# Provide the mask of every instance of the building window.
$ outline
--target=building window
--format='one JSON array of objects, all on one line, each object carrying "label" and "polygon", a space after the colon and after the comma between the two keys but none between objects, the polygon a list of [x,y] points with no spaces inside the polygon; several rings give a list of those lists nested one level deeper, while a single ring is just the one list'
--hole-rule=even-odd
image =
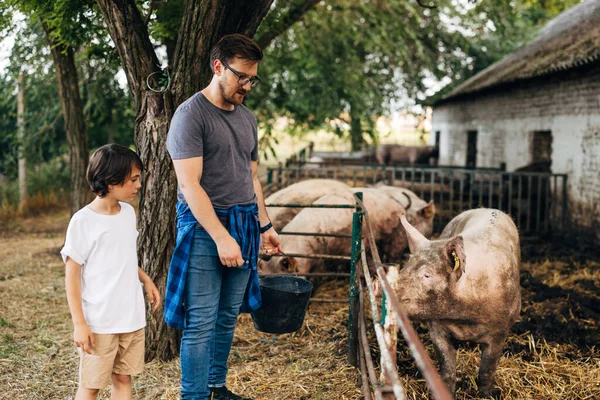
[{"label": "building window", "polygon": [[551,131],[545,130],[547,131],[534,131],[533,134],[530,147],[530,156],[532,164],[547,164],[549,170],[552,160],[552,135]]},{"label": "building window", "polygon": [[466,163],[466,168],[476,168],[477,152],[477,131],[473,130],[467,132],[467,140]]}]

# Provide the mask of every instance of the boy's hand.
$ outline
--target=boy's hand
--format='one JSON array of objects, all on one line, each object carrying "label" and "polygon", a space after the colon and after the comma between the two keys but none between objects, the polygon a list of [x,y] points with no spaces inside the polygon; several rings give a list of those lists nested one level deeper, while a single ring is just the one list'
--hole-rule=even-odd
[{"label": "boy's hand", "polygon": [[149,281],[144,283],[144,288],[146,292],[149,301],[152,306],[152,311],[155,312],[157,311],[161,303],[161,299],[159,290],[158,289],[152,281]]},{"label": "boy's hand", "polygon": [[82,350],[92,355],[91,349],[95,346],[94,336],[91,330],[87,324],[78,324],[74,326],[74,333],[73,340],[77,347],[81,347]]}]

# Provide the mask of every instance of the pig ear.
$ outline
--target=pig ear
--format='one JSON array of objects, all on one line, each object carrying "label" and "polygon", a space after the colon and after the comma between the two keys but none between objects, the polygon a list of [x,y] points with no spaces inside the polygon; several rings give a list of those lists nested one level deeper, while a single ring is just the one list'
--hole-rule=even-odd
[{"label": "pig ear", "polygon": [[434,204],[432,200],[428,203],[428,204],[419,211],[422,216],[427,219],[432,218],[434,217],[436,209]]},{"label": "pig ear", "polygon": [[295,258],[291,257],[284,257],[281,261],[281,265],[287,273],[288,272],[296,272],[296,266],[297,264]]},{"label": "pig ear", "polygon": [[421,249],[428,247],[430,245],[430,241],[407,221],[405,214],[402,214],[400,218],[402,224],[406,232],[409,244],[410,252],[414,253]]},{"label": "pig ear", "polygon": [[464,242],[462,236],[458,236],[449,240],[445,245],[445,252],[447,259],[449,267],[451,271],[457,273],[459,278],[465,271],[466,261],[466,255],[464,249]]}]

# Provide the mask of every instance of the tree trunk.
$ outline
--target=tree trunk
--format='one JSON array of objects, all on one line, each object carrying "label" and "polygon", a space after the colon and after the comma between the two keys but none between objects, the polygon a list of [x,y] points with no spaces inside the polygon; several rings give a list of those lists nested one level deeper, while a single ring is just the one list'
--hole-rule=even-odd
[{"label": "tree trunk", "polygon": [[199,1],[187,1],[174,57],[173,74],[173,95],[177,106],[196,92],[207,86],[213,76],[210,67],[210,51],[220,38],[228,34],[240,33],[252,38],[268,11],[274,0],[201,0]]},{"label": "tree trunk", "polygon": [[109,104],[108,118],[107,139],[107,144],[111,144],[115,142],[115,126],[114,113],[114,109],[111,104],[110,106]]},{"label": "tree trunk", "polygon": [[[166,138],[171,118],[177,106],[209,82],[212,75],[209,64],[210,50],[219,38],[226,34],[241,33],[252,36],[267,12],[273,0],[219,0],[188,1],[178,38],[172,69],[170,91],[159,93],[148,90],[146,80],[151,73],[160,72],[158,61],[142,17],[133,0],[97,0],[117,49],[132,93],[136,110],[135,140],[138,151],[144,163],[145,173],[140,198],[138,252],[141,266],[155,282],[160,291],[164,294],[171,253],[175,243],[174,210],[176,199],[176,180],[171,160],[166,149]],[[147,361],[156,357],[162,360],[168,360],[178,355],[179,335],[164,324],[162,310],[154,315],[147,313]]]},{"label": "tree trunk", "polygon": [[79,90],[78,76],[74,58],[74,50],[64,45],[55,43],[48,26],[43,20],[42,23],[50,47],[56,71],[59,93],[61,101],[69,152],[71,175],[71,215],[86,205],[91,196],[85,175],[89,160],[89,152],[82,103]]},{"label": "tree trunk", "polygon": [[19,198],[19,208],[23,209],[25,206],[27,198],[26,159],[24,142],[25,138],[25,77],[23,72],[21,72],[18,77],[17,111],[17,119],[18,133],[17,135],[19,144],[18,157],[18,176]]},{"label": "tree trunk", "polygon": [[350,133],[351,137],[351,151],[357,151],[361,150],[363,145],[366,142],[364,141],[362,128],[360,116],[351,114],[351,129]]},{"label": "tree trunk", "polygon": [[[174,111],[170,92],[156,93],[146,88],[146,77],[155,72],[160,72],[159,64],[142,17],[134,1],[122,0],[98,0],[99,4],[110,32],[112,39],[116,46],[126,75],[136,111],[135,142],[138,152],[144,164],[144,172],[140,194],[138,217],[139,236],[138,241],[138,254],[140,266],[150,277],[164,296],[170,256],[175,243],[174,216],[174,205],[176,201],[176,181],[171,161],[166,149],[166,139],[169,123]],[[146,360],[157,358],[168,361],[178,354],[179,338],[175,330],[168,328],[164,322],[162,308],[153,315],[148,309],[146,333]]]}]

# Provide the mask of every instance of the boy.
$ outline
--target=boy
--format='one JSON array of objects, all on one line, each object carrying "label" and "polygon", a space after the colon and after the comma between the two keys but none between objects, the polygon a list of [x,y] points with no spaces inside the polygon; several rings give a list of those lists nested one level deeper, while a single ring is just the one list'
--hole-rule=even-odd
[{"label": "boy", "polygon": [[96,198],[88,205],[73,215],[67,231],[66,241],[61,253],[66,265],[65,283],[68,302],[74,326],[74,340],[80,354],[79,383],[76,400],[95,399],[100,389],[111,383],[112,399],[132,399],[131,376],[142,372],[144,364],[144,343],[145,309],[141,281],[154,311],[158,309],[161,300],[158,290],[146,273],[138,267],[136,248],[136,217],[133,207],[125,202],[133,200],[140,186],[142,163],[138,155],[128,148],[113,143],[98,149],[92,156],[87,172],[87,179]]}]

